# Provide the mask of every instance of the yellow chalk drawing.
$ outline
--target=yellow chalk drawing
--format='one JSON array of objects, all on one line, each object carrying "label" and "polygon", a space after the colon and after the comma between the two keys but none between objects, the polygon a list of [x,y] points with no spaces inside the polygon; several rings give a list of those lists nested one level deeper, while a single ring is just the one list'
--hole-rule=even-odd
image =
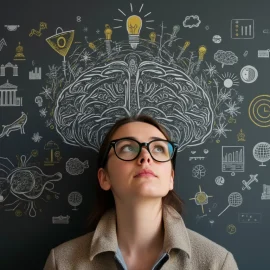
[{"label": "yellow chalk drawing", "polygon": [[14,57],[14,60],[19,61],[26,60],[24,55],[23,52],[24,49],[23,48],[21,45],[20,41],[19,44],[16,49],[16,53]]},{"label": "yellow chalk drawing", "polygon": [[111,51],[111,47],[112,35],[112,30],[109,24],[105,24],[105,28],[104,32],[105,36],[105,41],[107,54],[110,55]]},{"label": "yellow chalk drawing", "polygon": [[30,33],[29,34],[30,38],[31,37],[34,35],[38,36],[39,38],[42,34],[41,31],[45,29],[47,29],[47,23],[43,22],[40,22],[40,25],[39,30],[32,29]]},{"label": "yellow chalk drawing", "polygon": [[142,26],[142,20],[139,16],[135,15],[131,15],[127,20],[126,25],[127,31],[129,35],[129,42],[132,48],[135,49],[136,49],[138,44],[139,44],[140,33]]},{"label": "yellow chalk drawing", "polygon": [[31,151],[31,155],[34,157],[37,157],[38,155],[38,151],[39,150],[35,149]]},{"label": "yellow chalk drawing", "polygon": [[188,46],[189,48],[190,42],[191,41],[186,41],[184,44],[183,49],[186,50],[187,48]]},{"label": "yellow chalk drawing", "polygon": [[104,32],[106,41],[107,40],[111,40],[112,38],[112,32],[113,32],[109,24],[105,24],[105,29]]},{"label": "yellow chalk drawing", "polygon": [[[46,39],[46,40],[51,47],[58,53],[62,56],[65,57],[67,54],[72,44],[74,37],[74,30],[64,32],[62,28],[60,27],[59,26],[56,30],[56,34]],[[58,33],[59,30],[62,30],[62,32]]]},{"label": "yellow chalk drawing", "polygon": [[44,162],[44,166],[52,166],[56,163],[59,163],[62,157],[61,157],[58,144],[52,141],[49,141],[49,142],[45,144],[44,149],[50,151],[50,158],[46,158]]},{"label": "yellow chalk drawing", "polygon": [[189,46],[190,45],[190,41],[186,41],[184,44],[184,45],[181,49],[179,55],[177,56],[177,60],[179,60],[180,59],[182,55]]},{"label": "yellow chalk drawing", "polygon": [[236,233],[236,229],[235,225],[231,224],[227,226],[226,231],[230,234],[235,234]]},{"label": "yellow chalk drawing", "polygon": [[195,202],[197,205],[201,205],[202,209],[202,213],[204,213],[204,210],[203,205],[208,204],[208,198],[210,197],[214,197],[212,196],[208,196],[205,192],[201,191],[201,188],[199,184],[199,192],[196,193],[194,198],[190,198],[189,200],[195,200]]},{"label": "yellow chalk drawing", "polygon": [[245,135],[242,130],[242,128],[239,133],[237,135],[237,140],[240,141],[245,141]]},{"label": "yellow chalk drawing", "polygon": [[200,46],[198,50],[199,56],[198,62],[197,65],[197,71],[199,70],[201,63],[202,62],[207,51],[207,48],[203,45],[201,46]]},{"label": "yellow chalk drawing", "polygon": [[91,42],[87,45],[89,45],[89,49],[90,48],[94,51],[96,51],[96,47],[94,43],[92,42]]},{"label": "yellow chalk drawing", "polygon": [[151,32],[149,35],[149,37],[152,43],[155,43],[156,39],[156,33],[155,32]]},{"label": "yellow chalk drawing", "polygon": [[[74,30],[68,31],[63,31],[64,30],[60,27],[59,26],[56,30],[56,34],[46,39],[46,40],[51,47],[59,54],[64,57],[63,64],[63,68],[64,74],[66,77],[66,64],[65,57],[67,54],[72,44],[74,37]],[[57,31],[62,31],[62,32],[57,33],[59,32]]]},{"label": "yellow chalk drawing", "polygon": [[228,120],[228,123],[235,124],[236,124],[236,119],[231,116],[230,117]]},{"label": "yellow chalk drawing", "polygon": [[95,46],[94,42],[90,42],[88,45],[90,49],[91,49],[95,52],[97,49],[96,44]]},{"label": "yellow chalk drawing", "polygon": [[16,209],[14,213],[16,217],[20,217],[24,214],[23,213],[21,210],[17,209]]},{"label": "yellow chalk drawing", "polygon": [[249,106],[248,112],[250,120],[256,125],[260,127],[270,127],[270,95],[262,95],[255,97],[251,102]]}]

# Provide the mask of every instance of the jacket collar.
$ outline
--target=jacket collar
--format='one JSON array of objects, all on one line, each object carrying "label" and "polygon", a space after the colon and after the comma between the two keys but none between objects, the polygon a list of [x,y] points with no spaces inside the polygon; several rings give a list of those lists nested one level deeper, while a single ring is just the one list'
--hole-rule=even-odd
[{"label": "jacket collar", "polygon": [[[171,249],[178,249],[184,251],[191,258],[191,247],[189,238],[188,233],[183,220],[180,214],[172,207],[168,205],[164,205],[163,208],[164,236],[164,249],[168,254]],[[116,231],[116,214],[115,209],[111,209],[106,212],[102,217],[98,224],[94,233],[91,245],[90,252],[90,260],[92,261],[97,254],[109,251],[116,253],[118,248],[118,245]]]}]

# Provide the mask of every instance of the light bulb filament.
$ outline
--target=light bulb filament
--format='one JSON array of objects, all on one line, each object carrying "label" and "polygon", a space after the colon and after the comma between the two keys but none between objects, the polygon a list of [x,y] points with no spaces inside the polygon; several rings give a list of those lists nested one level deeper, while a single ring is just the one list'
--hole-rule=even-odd
[{"label": "light bulb filament", "polygon": [[129,28],[130,34],[135,34],[136,33],[136,29],[139,27],[135,24],[133,27],[130,23]]}]

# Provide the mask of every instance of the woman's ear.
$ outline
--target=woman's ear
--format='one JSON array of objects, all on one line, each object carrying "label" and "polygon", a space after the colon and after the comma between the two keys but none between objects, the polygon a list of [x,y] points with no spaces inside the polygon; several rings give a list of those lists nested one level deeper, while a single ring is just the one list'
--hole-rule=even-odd
[{"label": "woman's ear", "polygon": [[100,186],[102,189],[107,191],[108,190],[111,188],[110,180],[107,172],[104,168],[99,168],[97,176],[98,176],[98,178]]}]

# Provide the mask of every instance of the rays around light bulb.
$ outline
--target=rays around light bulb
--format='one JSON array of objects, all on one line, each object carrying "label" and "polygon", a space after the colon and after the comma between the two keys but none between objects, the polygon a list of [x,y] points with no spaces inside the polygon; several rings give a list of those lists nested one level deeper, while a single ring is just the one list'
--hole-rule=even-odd
[{"label": "rays around light bulb", "polygon": [[[138,12],[134,11],[134,8],[132,3],[130,3],[130,13],[132,14],[141,13],[142,10],[144,6],[144,4],[142,4]],[[127,12],[119,8],[118,9],[118,10],[123,16],[128,17]],[[120,18],[115,18],[113,20],[124,24],[126,20],[124,18],[124,20]],[[140,17],[144,18],[148,17],[153,12],[149,12],[142,16]],[[150,19],[147,20],[142,23],[152,23],[156,20]],[[119,26],[114,26],[113,29],[118,29],[124,27],[124,25],[117,25]],[[145,28],[152,30],[156,30],[152,27],[150,27],[146,26]]]}]

